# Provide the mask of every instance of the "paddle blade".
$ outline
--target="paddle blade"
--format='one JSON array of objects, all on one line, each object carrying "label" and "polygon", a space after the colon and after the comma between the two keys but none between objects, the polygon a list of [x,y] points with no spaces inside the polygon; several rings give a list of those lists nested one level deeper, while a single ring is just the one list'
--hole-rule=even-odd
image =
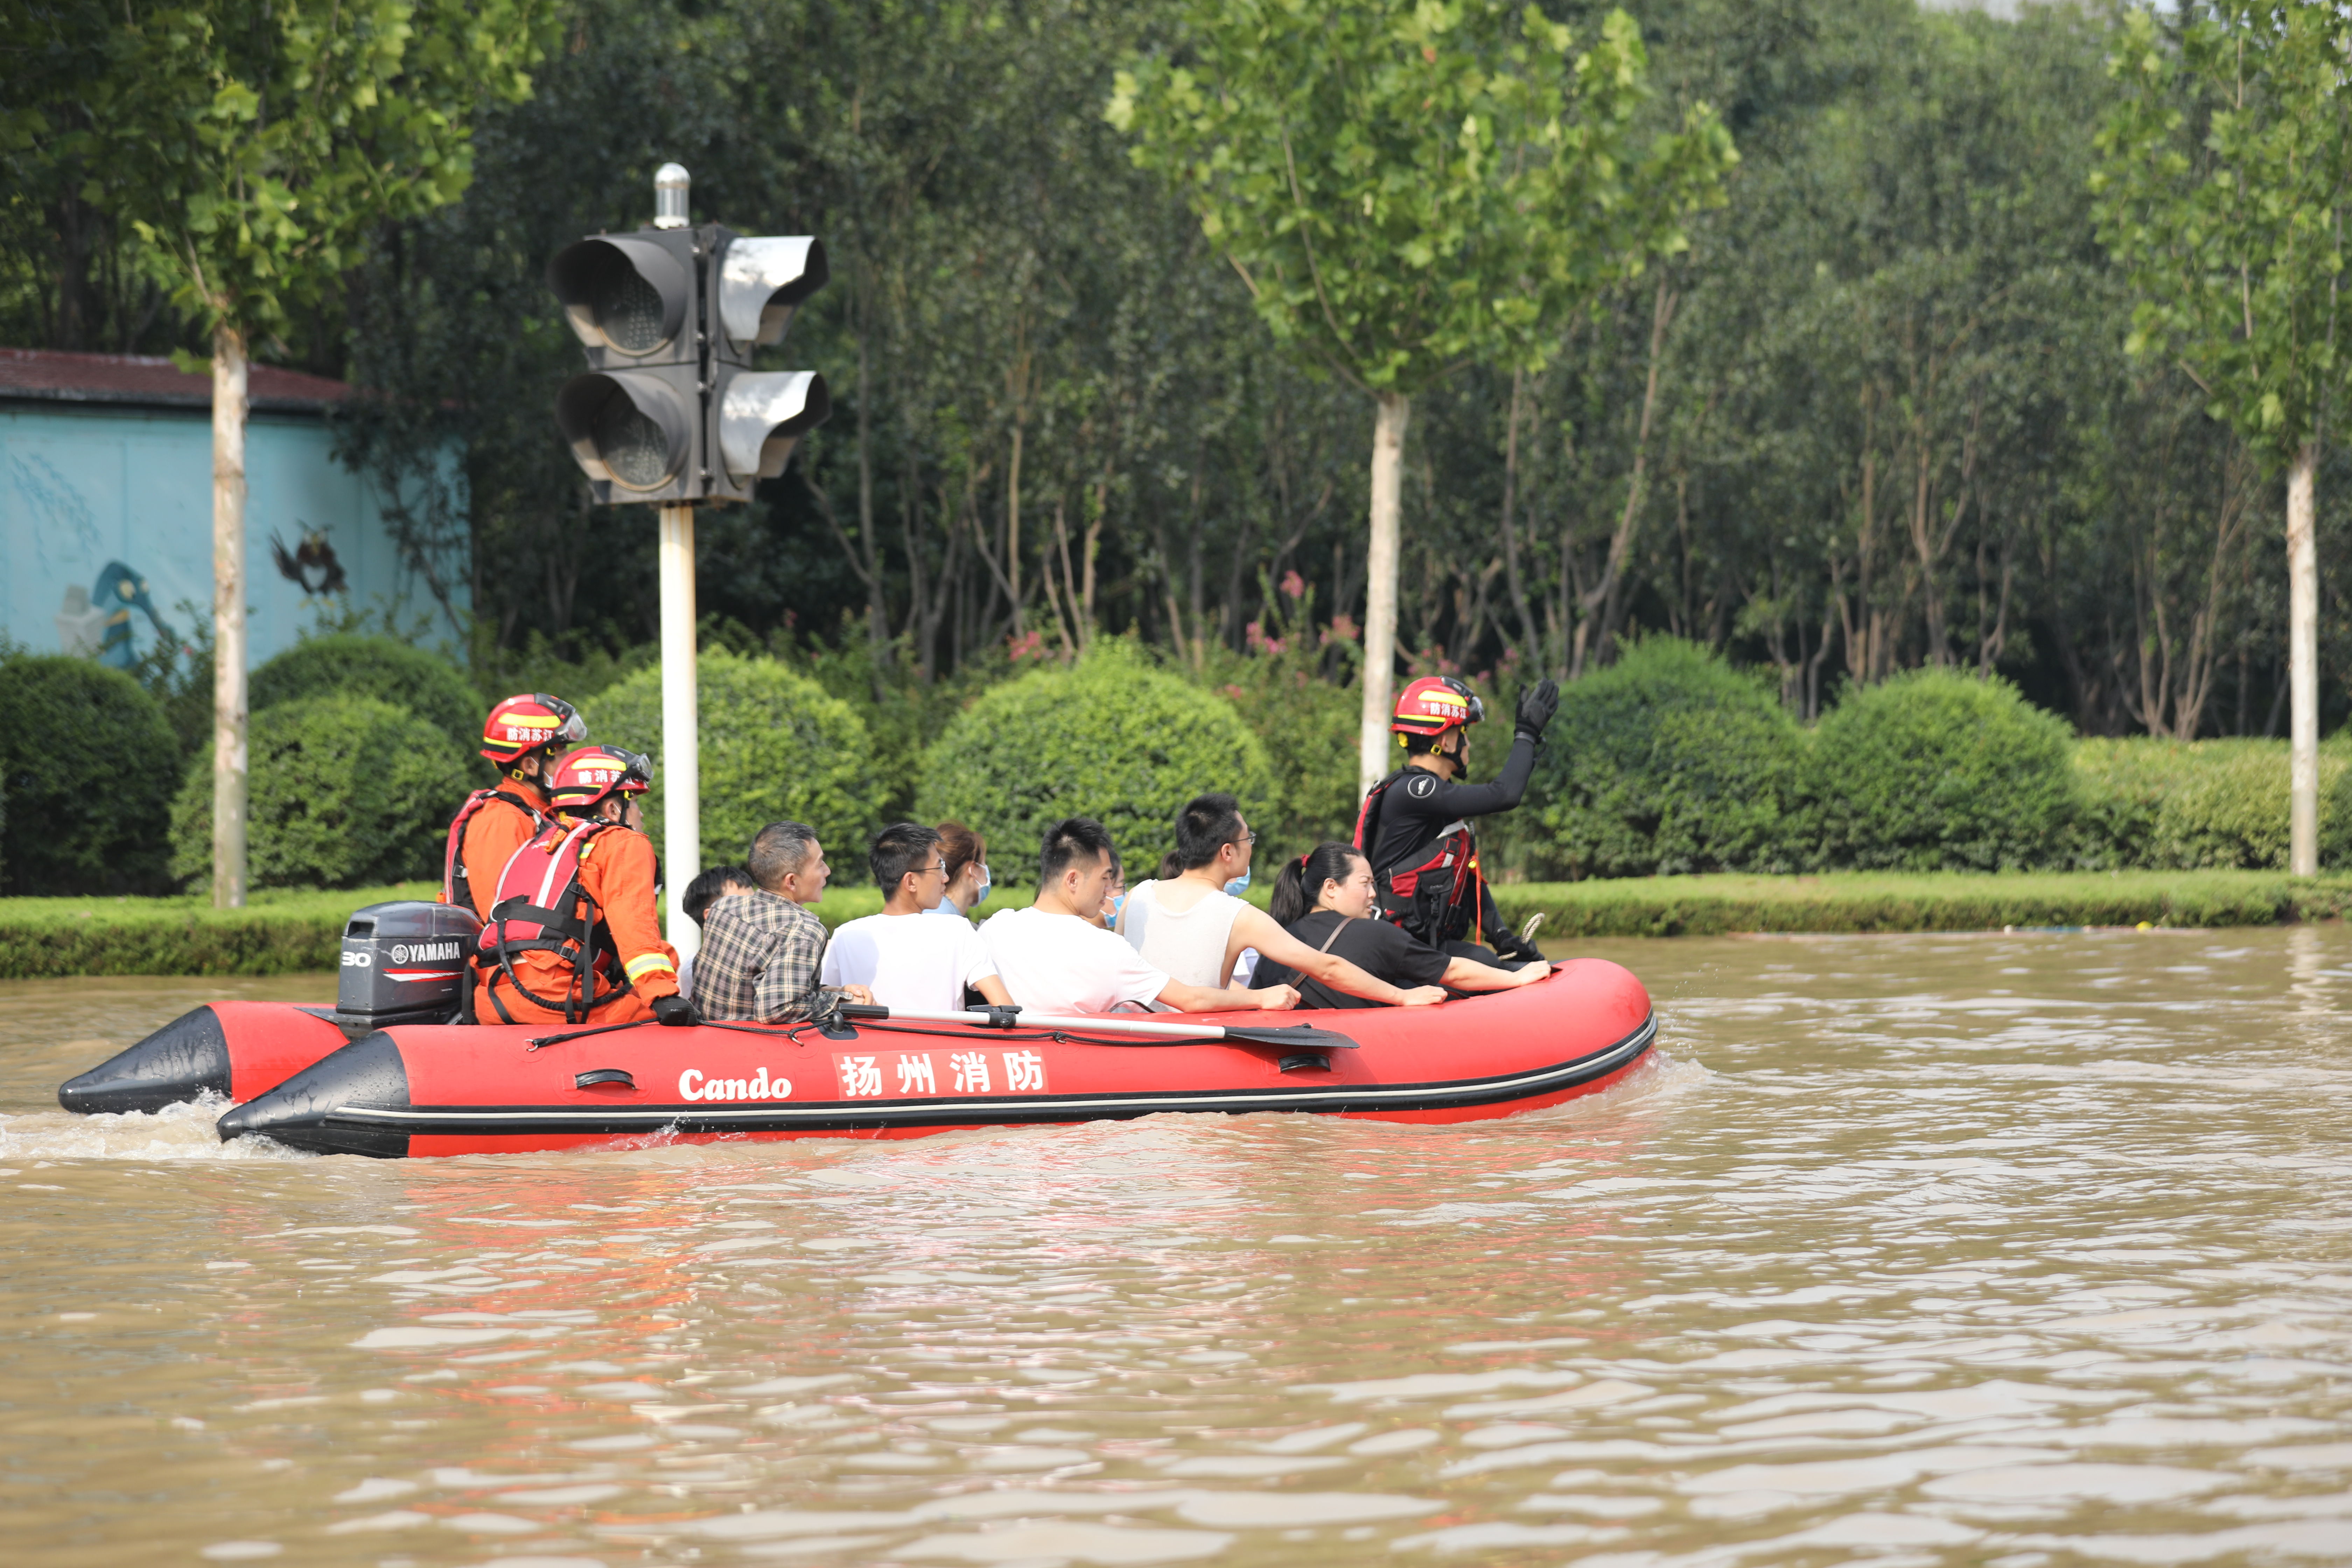
[{"label": "paddle blade", "polygon": [[1359,1043],[1345,1035],[1310,1026],[1238,1026],[1228,1024],[1224,1026],[1226,1039],[1275,1047],[1288,1050],[1360,1049]]}]

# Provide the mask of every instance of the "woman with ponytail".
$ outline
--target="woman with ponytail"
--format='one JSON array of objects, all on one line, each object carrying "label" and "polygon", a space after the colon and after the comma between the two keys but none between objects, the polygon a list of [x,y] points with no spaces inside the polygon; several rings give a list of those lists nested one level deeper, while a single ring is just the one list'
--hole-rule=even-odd
[{"label": "woman with ponytail", "polygon": [[[1512,971],[1446,954],[1395,925],[1375,918],[1376,898],[1370,866],[1362,853],[1345,842],[1327,842],[1286,862],[1276,880],[1268,913],[1289,933],[1309,948],[1336,954],[1398,987],[1440,984],[1455,993],[1498,991],[1539,982],[1550,974],[1550,964],[1538,962]],[[1340,994],[1276,963],[1261,963],[1257,983],[1297,985],[1303,1008],[1361,1007],[1379,1005]]]}]

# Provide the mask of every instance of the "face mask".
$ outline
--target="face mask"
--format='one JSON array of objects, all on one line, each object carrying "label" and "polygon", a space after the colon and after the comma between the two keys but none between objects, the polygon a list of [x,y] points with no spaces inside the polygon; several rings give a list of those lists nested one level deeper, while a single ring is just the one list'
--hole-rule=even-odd
[{"label": "face mask", "polygon": [[1239,878],[1230,880],[1224,886],[1223,890],[1227,895],[1238,896],[1244,892],[1251,884],[1251,873],[1246,869]]},{"label": "face mask", "polygon": [[1114,922],[1118,919],[1123,909],[1124,900],[1126,894],[1122,893],[1112,898],[1110,901],[1110,918]]},{"label": "face mask", "polygon": [[973,900],[974,907],[988,900],[993,884],[983,868],[983,877],[975,893]]}]

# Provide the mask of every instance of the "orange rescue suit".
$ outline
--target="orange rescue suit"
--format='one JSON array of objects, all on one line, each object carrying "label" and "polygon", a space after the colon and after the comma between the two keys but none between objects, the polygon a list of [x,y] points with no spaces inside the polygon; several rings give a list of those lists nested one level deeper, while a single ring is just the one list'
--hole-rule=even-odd
[{"label": "orange rescue suit", "polygon": [[[469,811],[462,808],[459,821],[452,824],[452,866],[462,866],[466,897],[480,918],[488,920],[501,874],[515,853],[541,829],[550,810],[548,796],[537,779],[506,776]],[[458,902],[452,877],[445,877],[444,902]],[[526,802],[531,810],[520,809],[499,795],[513,795]]]},{"label": "orange rescue suit", "polygon": [[[586,900],[575,902],[574,918],[589,919],[591,900],[597,926],[593,945],[601,962],[616,962],[622,974],[603,980],[607,988],[625,981],[628,989],[589,1012],[586,1025],[616,1024],[651,1017],[653,999],[678,994],[677,952],[662,937],[656,907],[656,856],[650,839],[643,833],[614,824],[597,830],[580,848],[576,875]],[[562,1014],[520,995],[494,963],[481,973],[486,995],[476,1010],[484,1024],[499,1018],[518,1023],[565,1023]],[[531,949],[513,955],[514,973],[532,994],[551,998],[562,996],[576,982],[572,967],[557,952]],[[552,846],[579,824],[561,819],[540,837]],[[511,895],[515,888],[500,888],[497,896]]]}]

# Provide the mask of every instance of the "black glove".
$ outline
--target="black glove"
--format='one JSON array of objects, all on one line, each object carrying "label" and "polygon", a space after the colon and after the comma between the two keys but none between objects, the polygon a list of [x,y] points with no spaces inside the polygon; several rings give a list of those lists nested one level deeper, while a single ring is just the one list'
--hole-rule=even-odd
[{"label": "black glove", "polygon": [[1558,710],[1559,688],[1553,679],[1546,678],[1523,693],[1518,700],[1517,711],[1517,731],[1540,742],[1546,728]]},{"label": "black glove", "polygon": [[688,1026],[699,1024],[701,1020],[691,1002],[682,995],[671,994],[655,998],[650,1005],[656,1021],[664,1026]]}]

